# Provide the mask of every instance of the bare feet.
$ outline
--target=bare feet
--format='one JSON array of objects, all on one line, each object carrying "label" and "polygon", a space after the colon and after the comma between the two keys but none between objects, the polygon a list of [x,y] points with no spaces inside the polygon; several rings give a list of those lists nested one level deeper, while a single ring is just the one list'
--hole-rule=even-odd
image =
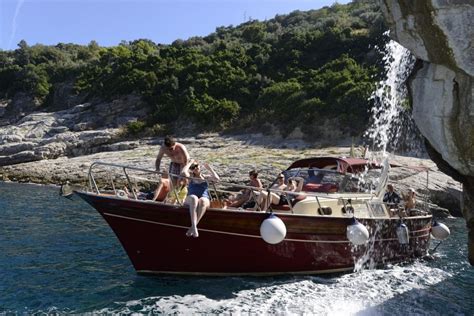
[{"label": "bare feet", "polygon": [[189,228],[186,233],[186,236],[189,237],[193,236],[192,228]]},{"label": "bare feet", "polygon": [[197,227],[191,227],[187,230],[186,235],[188,237],[192,237],[196,238],[199,237],[199,233],[198,232]]}]

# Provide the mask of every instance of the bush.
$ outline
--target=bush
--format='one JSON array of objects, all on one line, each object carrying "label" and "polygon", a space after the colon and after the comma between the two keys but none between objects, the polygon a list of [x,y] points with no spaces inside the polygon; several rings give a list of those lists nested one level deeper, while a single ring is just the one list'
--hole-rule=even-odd
[{"label": "bush", "polygon": [[141,121],[135,121],[128,123],[126,126],[126,132],[130,135],[137,136],[144,133],[146,127],[146,123]]}]

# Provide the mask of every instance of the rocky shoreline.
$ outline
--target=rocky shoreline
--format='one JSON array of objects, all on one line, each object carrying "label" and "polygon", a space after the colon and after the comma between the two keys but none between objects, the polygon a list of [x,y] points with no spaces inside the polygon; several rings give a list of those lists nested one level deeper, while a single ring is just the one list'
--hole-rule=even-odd
[{"label": "rocky shoreline", "polygon": [[[317,156],[350,156],[351,146],[321,148],[297,139],[284,140],[259,134],[226,136],[214,134],[204,134],[196,137],[179,138],[179,141],[186,145],[191,156],[199,161],[209,162],[220,175],[222,181],[239,184],[245,183],[248,179],[248,170],[255,169],[259,171],[264,184],[269,184],[280,171],[285,169],[293,160]],[[140,168],[153,170],[155,158],[160,146],[161,138],[134,141],[131,150],[129,141],[124,147],[121,142],[108,145],[115,151],[107,151],[74,157],[59,157],[55,159],[47,159],[4,166],[0,167],[0,180],[7,181],[62,185],[67,182],[79,186],[87,186],[88,171],[91,164],[96,161],[134,166]],[[430,208],[440,215],[445,216],[448,208],[452,215],[459,216],[460,212],[459,200],[461,195],[461,185],[448,176],[439,171],[432,160],[392,155],[391,162],[401,166],[392,169],[390,179],[399,191],[404,191],[411,187],[417,190],[421,199],[431,202]],[[99,181],[108,181],[106,173]],[[163,161],[164,166],[168,164],[166,157]],[[356,148],[356,154],[360,154],[361,149]],[[429,173],[429,180],[427,183],[427,173]]]}]

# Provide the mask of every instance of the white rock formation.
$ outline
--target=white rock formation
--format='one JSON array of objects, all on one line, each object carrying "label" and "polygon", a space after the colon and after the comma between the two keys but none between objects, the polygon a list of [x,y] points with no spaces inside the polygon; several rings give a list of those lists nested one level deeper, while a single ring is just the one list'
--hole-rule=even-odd
[{"label": "white rock formation", "polygon": [[458,0],[454,1],[440,0],[381,0],[382,9],[391,29],[391,37],[410,50],[420,61],[410,81],[410,94],[412,98],[414,119],[420,130],[434,150],[430,154],[441,168],[463,182],[464,191],[463,196],[464,205],[463,214],[467,222],[469,231],[469,260],[474,266],[474,2],[470,0]]}]

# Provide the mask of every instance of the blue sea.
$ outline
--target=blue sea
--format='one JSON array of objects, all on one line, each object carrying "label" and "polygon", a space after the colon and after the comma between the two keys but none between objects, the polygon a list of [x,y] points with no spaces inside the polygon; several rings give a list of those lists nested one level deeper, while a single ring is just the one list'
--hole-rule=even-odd
[{"label": "blue sea", "polygon": [[326,277],[305,276],[267,277],[185,277],[163,276],[148,277],[137,275],[124,251],[110,228],[94,209],[78,198],[71,200],[58,196],[58,188],[23,184],[0,183],[0,314],[95,313],[148,314],[153,313],[206,314],[365,315],[474,315],[474,269],[467,262],[466,230],[464,219],[447,219],[443,221],[452,229],[450,238],[439,246],[432,260],[420,260],[413,263]]}]

